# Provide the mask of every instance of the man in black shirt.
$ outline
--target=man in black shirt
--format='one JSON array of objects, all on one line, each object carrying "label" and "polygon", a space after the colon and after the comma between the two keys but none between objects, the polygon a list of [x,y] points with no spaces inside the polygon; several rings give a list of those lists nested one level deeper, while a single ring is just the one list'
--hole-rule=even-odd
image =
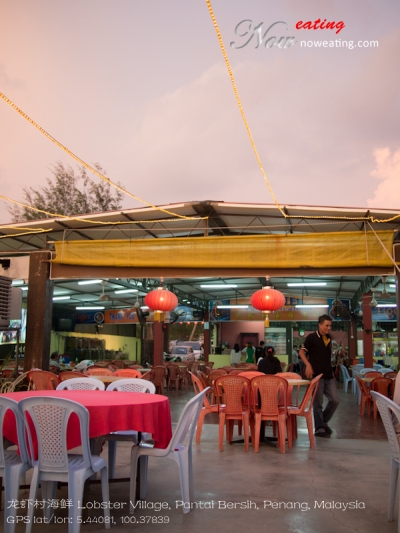
[{"label": "man in black shirt", "polygon": [[[326,315],[321,315],[318,320],[318,330],[314,333],[309,334],[305,340],[304,344],[300,350],[299,355],[305,366],[305,376],[310,379],[322,374],[315,397],[313,406],[313,410],[315,430],[315,435],[319,437],[330,437],[333,431],[329,428],[328,423],[335,411],[339,403],[339,399],[332,371],[331,362],[331,345],[332,343],[330,333],[332,325],[332,320],[330,316]],[[323,411],[323,398],[324,394],[328,399],[328,403]]]},{"label": "man in black shirt", "polygon": [[260,358],[264,357],[264,341],[261,341],[259,346],[256,348],[255,353],[255,361],[257,365],[258,363]]}]

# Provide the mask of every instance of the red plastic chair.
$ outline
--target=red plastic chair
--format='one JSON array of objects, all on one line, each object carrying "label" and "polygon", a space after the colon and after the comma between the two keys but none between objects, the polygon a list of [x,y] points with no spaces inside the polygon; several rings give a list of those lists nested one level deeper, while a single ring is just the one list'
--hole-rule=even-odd
[{"label": "red plastic chair", "polygon": [[63,371],[65,372],[61,372],[58,377],[60,382],[70,379],[77,378],[87,377],[86,375],[81,372],[77,371]]},{"label": "red plastic chair", "polygon": [[28,372],[27,376],[30,383],[30,387],[34,390],[55,390],[59,382],[58,376],[50,372],[45,371],[41,370],[33,370]]},{"label": "red plastic chair", "polygon": [[89,376],[112,376],[114,372],[107,368],[97,368],[89,367],[86,372],[85,374]]},{"label": "red plastic chair", "polygon": [[[285,453],[286,427],[287,425],[287,431],[289,448],[292,448],[292,434],[290,422],[290,418],[288,418],[287,401],[287,393],[288,383],[284,378],[273,375],[262,375],[252,379],[251,384],[252,394],[253,412],[255,421],[254,438],[254,444],[255,452],[258,452],[259,448],[261,421],[271,420],[278,422],[278,443],[280,447],[281,453]],[[261,404],[260,409],[256,406],[260,395]],[[284,404],[280,406],[280,397]]]},{"label": "red plastic chair", "polygon": [[368,371],[370,372],[366,372],[363,376],[364,377],[382,377],[382,373],[377,371]]},{"label": "red plastic chair", "polygon": [[[205,416],[210,413],[218,413],[218,404],[210,404],[206,394],[203,399],[203,406],[200,412],[197,425],[196,436],[196,444],[200,444],[202,430]],[[190,372],[193,385],[194,391],[196,395],[205,389],[201,381],[198,377],[191,373]]]},{"label": "red plastic chair", "polygon": [[[234,420],[237,420],[243,424],[244,430],[245,451],[247,452],[249,447],[249,434],[250,412],[248,407],[250,384],[248,379],[242,376],[223,375],[216,378],[214,383],[215,393],[218,399],[219,421],[219,450],[223,452],[223,437],[225,422],[226,424],[226,437],[228,442],[232,442]],[[225,405],[222,405],[221,400],[224,396]]]},{"label": "red plastic chair", "polygon": [[229,372],[229,375],[239,375],[244,374],[245,371],[246,373],[246,370],[244,369],[234,369]]},{"label": "red plastic chair", "polygon": [[315,442],[313,426],[313,416],[312,409],[315,397],[322,374],[320,375],[314,378],[310,383],[299,407],[292,406],[288,406],[288,412],[291,422],[292,434],[293,438],[297,438],[297,429],[296,416],[303,416],[306,420],[311,449],[315,447]]},{"label": "red plastic chair", "polygon": [[[379,393],[386,397],[390,398],[390,391],[392,384],[392,379],[386,377],[381,375],[381,377],[377,377],[373,379],[370,385],[370,391],[374,391]],[[371,396],[374,408],[374,419],[376,419],[378,410],[377,405],[375,399]]]},{"label": "red plastic chair", "polygon": [[153,377],[152,381],[156,387],[156,393],[163,394],[164,390],[164,381],[166,377],[166,369],[164,366],[160,365],[158,366],[154,366],[152,369]]},{"label": "red plastic chair", "polygon": [[368,411],[368,416],[370,416],[370,409],[372,401],[372,396],[371,398],[370,392],[365,382],[362,381],[358,375],[355,375],[360,391],[361,395],[361,399],[360,414],[364,415],[365,410],[365,406],[367,403]]},{"label": "red plastic chair", "polygon": [[176,390],[179,388],[181,380],[181,374],[179,365],[175,363],[170,363],[166,365],[167,373],[167,389],[169,390],[171,389],[171,385],[174,384]]},{"label": "red plastic chair", "polygon": [[[298,402],[300,387],[300,385],[297,385],[296,400],[294,404],[293,401],[293,387],[292,385],[288,385],[287,398],[287,406],[291,405],[298,406]],[[297,379],[301,380],[302,379],[301,375],[293,372],[281,372],[274,375],[281,377],[282,377],[286,379]]]},{"label": "red plastic chair", "polygon": [[127,369],[125,368],[126,369],[122,369],[116,370],[113,374],[113,376],[117,377],[136,378],[140,378],[143,376],[142,375],[139,371],[132,368]]},{"label": "red plastic chair", "polygon": [[189,383],[190,379],[190,377],[187,366],[181,366],[180,369],[181,383],[181,387],[185,386],[185,389],[188,390]]}]

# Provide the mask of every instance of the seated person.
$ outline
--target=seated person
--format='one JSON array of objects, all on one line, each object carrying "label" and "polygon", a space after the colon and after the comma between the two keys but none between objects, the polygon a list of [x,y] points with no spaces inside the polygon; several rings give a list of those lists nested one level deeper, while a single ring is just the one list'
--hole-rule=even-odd
[{"label": "seated person", "polygon": [[50,357],[50,361],[49,364],[50,370],[53,369],[61,370],[62,368],[58,361],[59,361],[59,356],[58,352],[53,352]]},{"label": "seated person", "polygon": [[273,375],[282,371],[281,364],[278,358],[275,357],[275,349],[271,346],[267,346],[264,350],[264,357],[259,361],[258,366],[258,371],[267,374]]}]

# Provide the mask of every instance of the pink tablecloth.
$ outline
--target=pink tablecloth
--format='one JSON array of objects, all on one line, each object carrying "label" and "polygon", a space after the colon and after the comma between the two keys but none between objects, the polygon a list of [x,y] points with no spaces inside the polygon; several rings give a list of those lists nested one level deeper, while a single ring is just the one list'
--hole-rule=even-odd
[{"label": "pink tablecloth", "polygon": [[[152,433],[156,448],[166,448],[172,436],[172,428],[169,401],[166,396],[131,392],[122,392],[62,390],[63,391],[36,391],[8,393],[3,395],[18,402],[25,398],[37,396],[58,397],[73,400],[83,405],[88,409],[90,416],[89,437],[93,438],[108,434],[112,432],[130,430]],[[4,436],[12,442],[17,443],[15,423],[12,413],[8,413],[4,423]],[[68,429],[68,448],[72,449],[80,444],[79,425],[71,420]]]}]

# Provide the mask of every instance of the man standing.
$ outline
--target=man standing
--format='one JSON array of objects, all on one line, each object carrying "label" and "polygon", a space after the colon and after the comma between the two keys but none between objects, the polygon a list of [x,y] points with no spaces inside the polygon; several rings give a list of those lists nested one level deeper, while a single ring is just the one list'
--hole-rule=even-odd
[{"label": "man standing", "polygon": [[[318,330],[314,333],[309,334],[306,338],[304,344],[301,348],[299,354],[305,366],[305,376],[310,379],[320,374],[322,374],[315,397],[313,406],[313,410],[315,430],[315,436],[329,438],[332,433],[332,431],[327,424],[333,415],[339,403],[339,399],[332,371],[331,362],[331,348],[332,342],[330,334],[332,323],[332,318],[327,315],[321,315],[318,320]],[[323,398],[324,394],[328,399],[328,403],[323,411]]]},{"label": "man standing", "polygon": [[255,353],[255,361],[257,365],[259,361],[259,360],[264,357],[264,341],[261,341],[259,346],[256,348]]}]

